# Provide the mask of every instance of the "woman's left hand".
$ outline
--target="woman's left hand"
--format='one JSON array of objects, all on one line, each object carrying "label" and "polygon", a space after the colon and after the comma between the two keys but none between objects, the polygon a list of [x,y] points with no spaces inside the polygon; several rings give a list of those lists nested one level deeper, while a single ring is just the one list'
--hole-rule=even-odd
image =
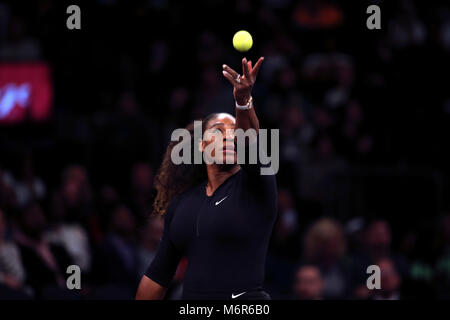
[{"label": "woman's left hand", "polygon": [[224,64],[223,67],[223,74],[232,84],[234,88],[233,90],[233,94],[236,101],[239,105],[246,105],[250,98],[252,89],[254,84],[260,67],[264,58],[260,57],[254,66],[252,68],[252,61],[247,61],[246,57],[242,59],[242,63],[243,75],[239,75],[238,73],[228,66]]}]

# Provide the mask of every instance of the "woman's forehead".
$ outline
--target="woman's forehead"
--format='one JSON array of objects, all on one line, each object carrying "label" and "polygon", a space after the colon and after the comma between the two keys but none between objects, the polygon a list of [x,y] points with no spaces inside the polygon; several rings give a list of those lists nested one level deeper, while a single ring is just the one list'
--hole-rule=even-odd
[{"label": "woman's forehead", "polygon": [[227,113],[220,113],[210,120],[209,121],[207,127],[211,127],[215,125],[235,125],[235,118],[231,115]]}]

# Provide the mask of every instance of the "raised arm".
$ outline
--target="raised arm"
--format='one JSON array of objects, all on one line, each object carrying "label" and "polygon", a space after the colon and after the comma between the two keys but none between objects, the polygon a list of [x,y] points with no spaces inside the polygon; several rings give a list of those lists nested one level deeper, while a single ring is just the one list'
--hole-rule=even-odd
[{"label": "raised arm", "polygon": [[[265,174],[261,172],[273,172],[270,167],[270,163],[261,163],[260,154],[267,154],[266,150],[259,150],[259,148],[264,148],[258,143],[259,135],[259,122],[254,108],[250,104],[249,108],[240,108],[236,107],[236,119],[235,130],[242,129],[244,132],[249,129],[254,129],[257,135],[254,140],[251,136],[245,141],[246,153],[247,156],[251,149],[255,150],[255,144],[258,149],[258,157],[256,163],[250,163],[250,161],[245,161],[239,164],[247,175],[250,185],[249,190],[260,198],[267,208],[273,208],[267,212],[276,212],[276,180],[273,173]],[[248,104],[251,97],[251,93],[259,70],[264,59],[260,57],[254,66],[244,58],[242,60],[242,75],[240,75],[234,70],[227,65],[223,65],[223,74],[233,86],[233,94],[237,105],[244,106]]]},{"label": "raised arm", "polygon": [[[248,104],[251,97],[251,93],[260,67],[264,58],[261,56],[252,68],[252,62],[243,57],[242,62],[242,76],[238,74],[235,70],[224,64],[223,67],[223,74],[230,82],[233,86],[233,94],[237,104],[242,106]],[[244,110],[236,108],[236,125],[235,129],[242,128],[244,131],[250,128],[255,129],[257,133],[259,130],[259,122],[254,108],[253,107],[247,110]]]}]

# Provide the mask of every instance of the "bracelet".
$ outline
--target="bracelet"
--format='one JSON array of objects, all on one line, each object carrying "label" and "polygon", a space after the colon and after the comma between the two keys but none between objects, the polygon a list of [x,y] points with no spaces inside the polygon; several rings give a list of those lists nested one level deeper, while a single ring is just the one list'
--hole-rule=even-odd
[{"label": "bracelet", "polygon": [[253,106],[253,99],[250,95],[250,98],[247,103],[248,104],[242,105],[240,105],[236,102],[235,104],[237,109],[244,110],[250,110]]}]

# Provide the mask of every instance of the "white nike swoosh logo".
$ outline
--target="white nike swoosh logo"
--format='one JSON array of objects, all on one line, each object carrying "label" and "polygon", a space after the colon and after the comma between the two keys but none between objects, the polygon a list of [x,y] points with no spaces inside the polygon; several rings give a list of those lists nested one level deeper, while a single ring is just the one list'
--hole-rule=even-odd
[{"label": "white nike swoosh logo", "polygon": [[234,299],[246,293],[247,292],[243,292],[241,293],[234,295],[236,294],[232,294],[232,299]]},{"label": "white nike swoosh logo", "polygon": [[214,204],[217,206],[219,204],[229,196],[227,196],[225,197],[219,201],[218,201]]}]

